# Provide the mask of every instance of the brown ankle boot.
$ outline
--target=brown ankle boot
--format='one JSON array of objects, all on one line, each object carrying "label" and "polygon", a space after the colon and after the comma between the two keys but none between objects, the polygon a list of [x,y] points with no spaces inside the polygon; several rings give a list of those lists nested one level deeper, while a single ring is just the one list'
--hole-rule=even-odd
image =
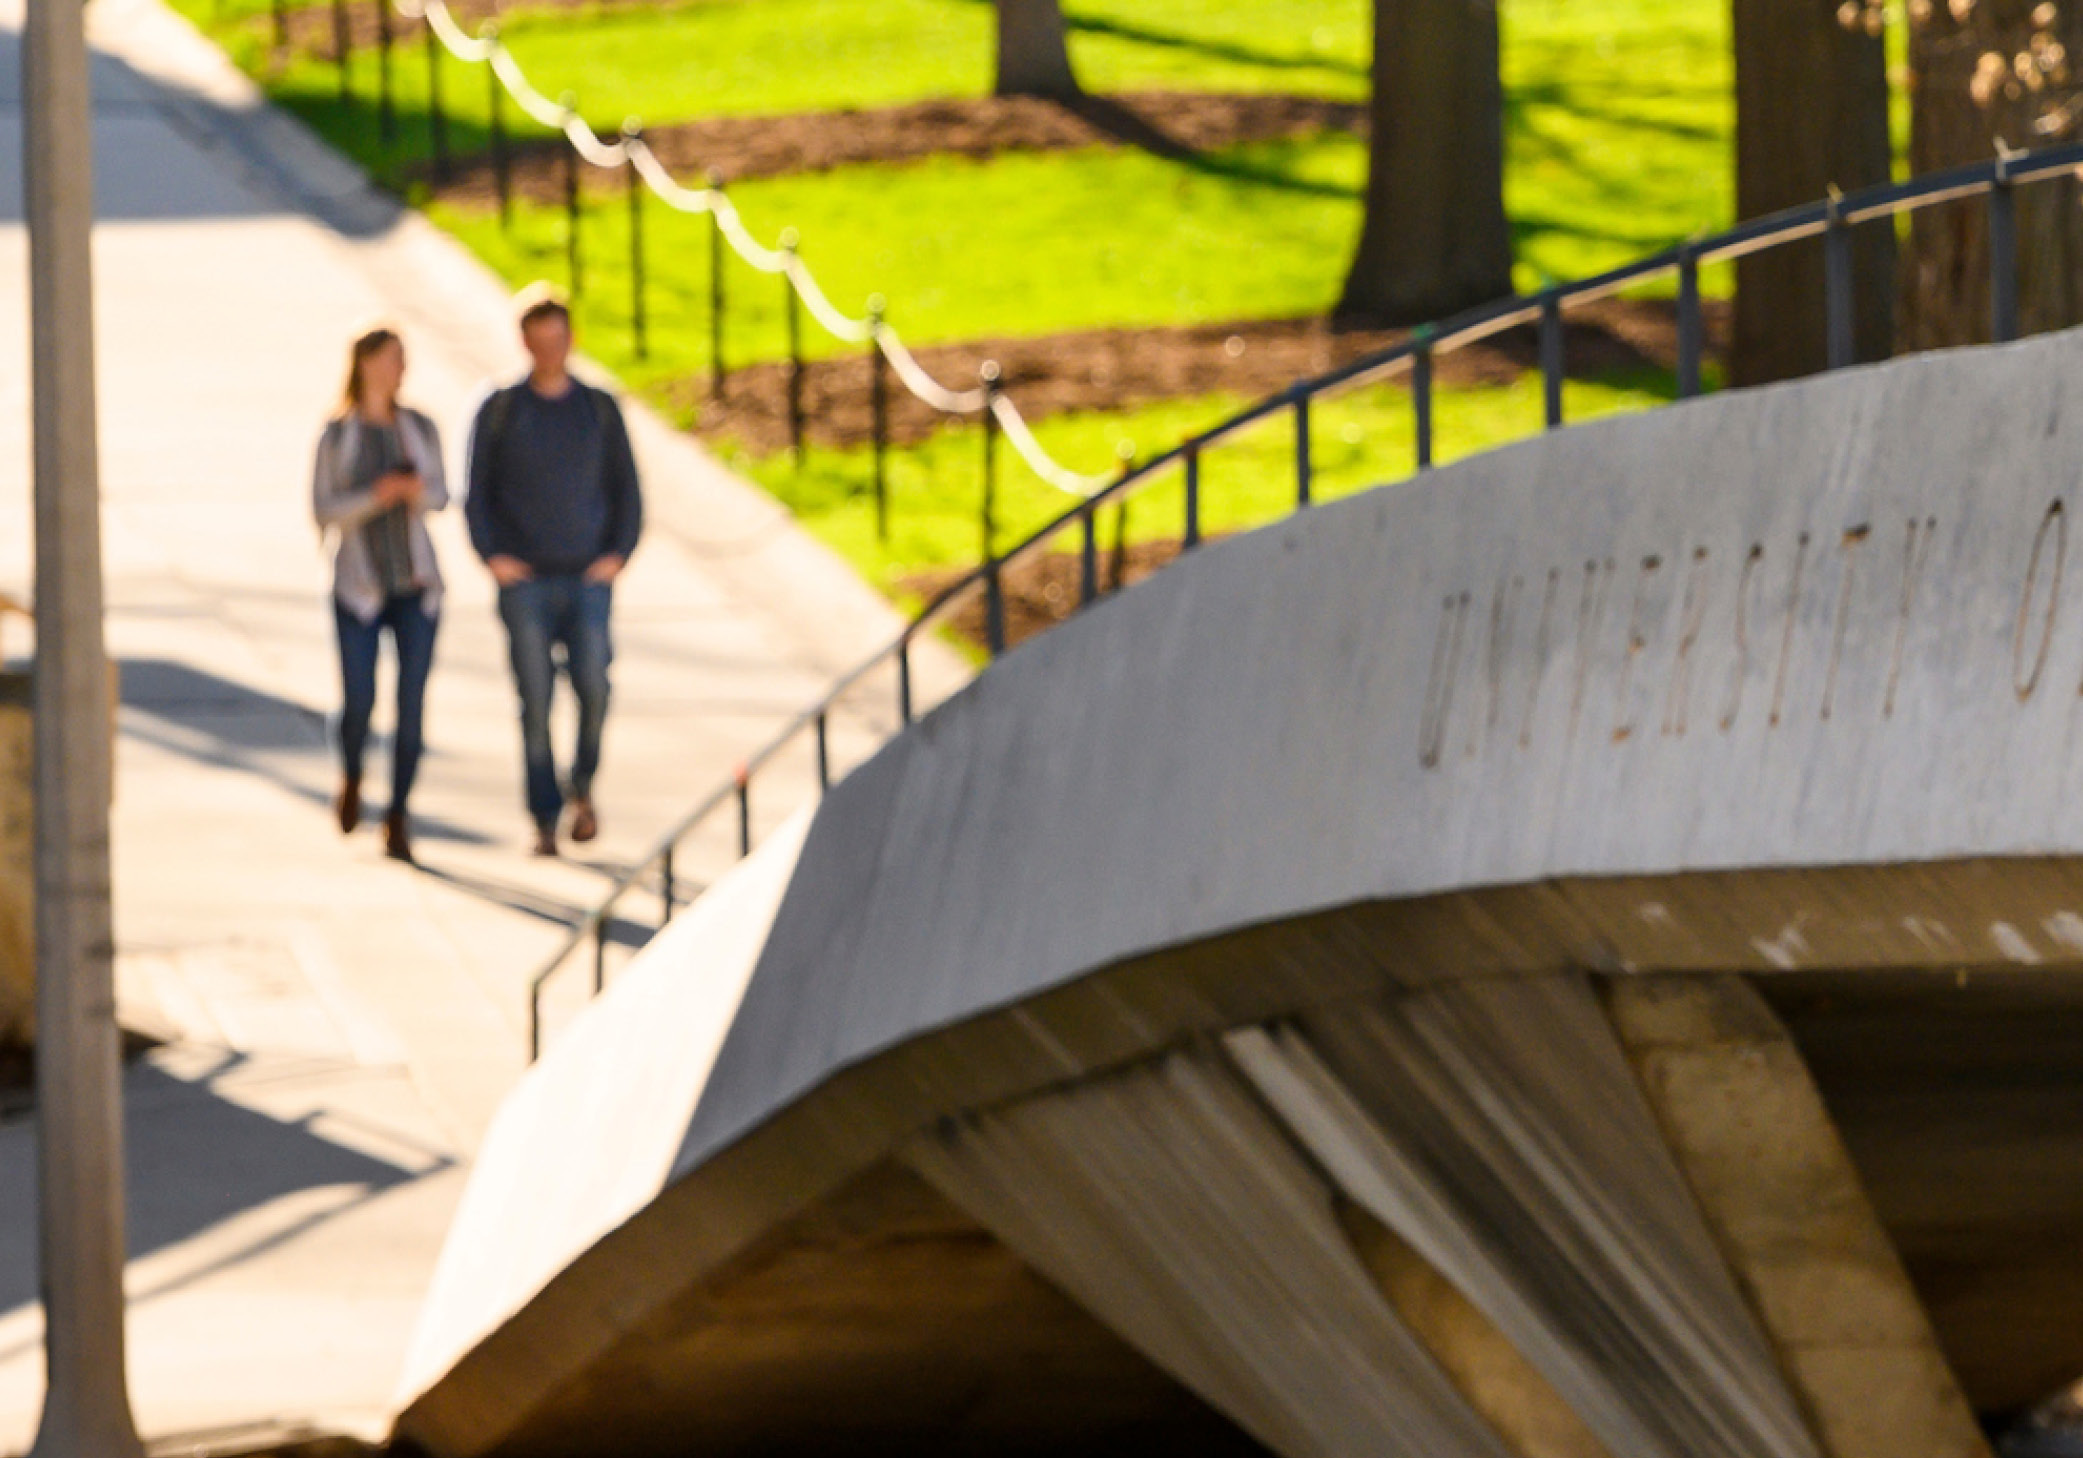
[{"label": "brown ankle boot", "polygon": [[349,834],[359,825],[361,813],[359,779],[344,779],[334,804],[335,814],[342,834]]},{"label": "brown ankle boot", "polygon": [[407,817],[404,812],[393,811],[386,815],[384,823],[384,847],[386,856],[410,864],[415,862],[410,842]]}]

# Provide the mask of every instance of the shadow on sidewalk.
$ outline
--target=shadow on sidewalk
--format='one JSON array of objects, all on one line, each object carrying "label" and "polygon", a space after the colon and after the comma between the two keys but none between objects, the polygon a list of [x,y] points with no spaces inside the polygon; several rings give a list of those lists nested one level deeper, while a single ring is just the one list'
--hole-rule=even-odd
[{"label": "shadow on sidewalk", "polygon": [[[347,1208],[452,1166],[448,1154],[432,1150],[418,1169],[362,1154],[312,1131],[311,1120],[284,1121],[245,1107],[218,1092],[214,1084],[246,1065],[245,1055],[227,1053],[221,1063],[199,1078],[188,1080],[146,1061],[130,1066],[123,1076],[128,1175],[128,1234],[131,1259],[178,1244],[234,1216],[301,1191],[330,1187],[358,1190]],[[0,1314],[37,1299],[35,1128],[24,1122],[0,1126]],[[337,1207],[299,1220],[152,1291],[133,1292],[133,1300],[157,1295],[273,1249],[342,1212]]]},{"label": "shadow on sidewalk", "polygon": [[[577,904],[527,886],[420,862],[417,869],[431,879],[479,899],[564,928],[573,927],[593,909],[594,903]],[[645,945],[655,933],[653,928],[626,916],[615,916],[607,922],[607,938],[612,944],[633,949]]]},{"label": "shadow on sidewalk", "polygon": [[[122,705],[131,712],[120,730],[124,735],[203,764],[255,776],[325,812],[331,810],[332,792],[324,787],[333,775],[327,716],[306,706],[170,659],[122,659],[120,677]],[[473,828],[415,812],[414,833],[420,840],[488,845],[493,838]],[[313,757],[324,766],[318,785],[298,777],[280,762],[285,755]]]},{"label": "shadow on sidewalk", "polygon": [[[304,212],[351,236],[372,237],[396,223],[401,206],[346,169],[330,180],[289,174],[279,155],[255,136],[256,125],[285,126],[283,119],[232,108],[145,75],[114,55],[92,52],[92,87],[95,117],[95,217],[100,222],[255,219]],[[21,35],[0,28],[0,226],[23,222],[21,155]]]}]

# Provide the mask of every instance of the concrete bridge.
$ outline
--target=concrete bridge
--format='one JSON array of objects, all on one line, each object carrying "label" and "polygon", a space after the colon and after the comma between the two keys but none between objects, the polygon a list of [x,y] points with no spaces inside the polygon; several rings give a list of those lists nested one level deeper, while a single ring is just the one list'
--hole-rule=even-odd
[{"label": "concrete bridge", "polygon": [[1978,1419],[2022,1409],[2083,1373],[2083,536],[2083,334],[1899,362],[1565,431],[1227,540],[1018,651],[847,779],[662,935],[518,1088],[497,1119],[441,1264],[408,1374],[400,1432],[436,1454],[1168,1451],[1493,1458],[1944,1458],[1986,1452]]}]

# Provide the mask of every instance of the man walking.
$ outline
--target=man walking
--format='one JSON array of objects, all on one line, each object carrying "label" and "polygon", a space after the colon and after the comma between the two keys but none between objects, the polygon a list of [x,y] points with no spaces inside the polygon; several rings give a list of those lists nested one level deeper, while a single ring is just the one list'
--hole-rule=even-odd
[{"label": "man walking", "polygon": [[526,379],[493,392],[478,412],[471,438],[466,514],[473,543],[497,581],[499,611],[507,632],[520,704],[527,808],[536,828],[535,854],[554,856],[565,797],[560,790],[549,722],[559,651],[580,708],[577,742],[569,779],[572,840],[589,841],[599,832],[592,792],[608,705],[612,587],[637,543],[643,519],[639,483],[623,417],[613,398],[568,374],[572,337],[569,312],[559,300],[540,296],[522,311],[519,329],[532,366]]}]

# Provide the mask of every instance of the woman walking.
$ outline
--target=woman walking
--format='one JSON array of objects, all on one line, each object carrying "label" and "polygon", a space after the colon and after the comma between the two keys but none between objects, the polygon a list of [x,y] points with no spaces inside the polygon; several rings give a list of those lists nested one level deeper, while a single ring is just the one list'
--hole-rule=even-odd
[{"label": "woman walking", "polygon": [[343,683],[340,740],[343,774],[335,809],[343,834],[360,823],[363,761],[376,694],[376,671],[382,634],[389,629],[397,664],[396,711],[391,763],[392,787],[384,825],[386,855],[412,861],[407,805],[423,745],[422,706],[433,655],[443,584],[424,516],[449,502],[437,430],[427,417],[397,403],[406,363],[402,341],[394,330],[377,327],[353,341],[342,407],[320,436],[314,475],[314,511],[319,527],[335,537],[333,606]]}]

